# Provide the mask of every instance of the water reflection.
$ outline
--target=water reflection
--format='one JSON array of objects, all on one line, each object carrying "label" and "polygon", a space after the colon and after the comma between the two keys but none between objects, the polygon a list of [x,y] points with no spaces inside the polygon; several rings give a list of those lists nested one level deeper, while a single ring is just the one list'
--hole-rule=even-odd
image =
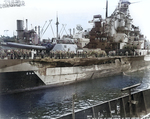
[{"label": "water reflection", "polygon": [[108,77],[97,79],[86,81],[70,85],[60,87],[41,90],[30,92],[21,93],[3,96],[0,97],[0,114],[1,119],[14,118],[42,118],[44,119],[57,117],[65,113],[71,112],[72,100],[72,95],[75,94],[77,95],[75,102],[75,108],[76,110],[86,108],[89,106],[108,100],[114,98],[124,95],[126,93],[120,91],[122,88],[136,84],[142,82],[142,85],[136,89],[136,91],[145,89],[150,88],[150,73],[149,75],[150,70],[142,70],[144,71],[140,71],[131,73],[127,73],[123,75],[121,74],[116,76]]}]

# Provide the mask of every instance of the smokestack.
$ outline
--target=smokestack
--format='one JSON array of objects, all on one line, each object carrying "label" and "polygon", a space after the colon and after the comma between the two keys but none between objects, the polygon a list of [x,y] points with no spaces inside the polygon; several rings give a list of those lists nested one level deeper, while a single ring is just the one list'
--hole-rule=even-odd
[{"label": "smokestack", "polygon": [[26,30],[28,30],[28,19],[26,19]]},{"label": "smokestack", "polygon": [[37,32],[37,26],[35,26],[35,32]]},{"label": "smokestack", "polygon": [[70,33],[70,37],[72,34],[71,33],[71,29],[69,29]]},{"label": "smokestack", "polygon": [[75,28],[73,28],[73,35],[75,35]]},{"label": "smokestack", "polygon": [[106,19],[108,16],[108,0],[106,0]]},{"label": "smokestack", "polygon": [[23,39],[24,27],[23,29],[24,23],[24,21],[22,20],[17,20],[17,38],[19,39]]}]

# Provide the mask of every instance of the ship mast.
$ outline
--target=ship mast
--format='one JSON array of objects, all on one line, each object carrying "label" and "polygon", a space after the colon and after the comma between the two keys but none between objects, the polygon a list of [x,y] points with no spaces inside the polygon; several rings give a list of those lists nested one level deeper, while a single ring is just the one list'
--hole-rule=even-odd
[{"label": "ship mast", "polygon": [[106,0],[106,19],[108,16],[108,0]]},{"label": "ship mast", "polygon": [[58,14],[57,12],[57,16],[56,20],[57,18],[56,27],[56,37],[58,40],[58,24],[59,26],[58,18]]}]

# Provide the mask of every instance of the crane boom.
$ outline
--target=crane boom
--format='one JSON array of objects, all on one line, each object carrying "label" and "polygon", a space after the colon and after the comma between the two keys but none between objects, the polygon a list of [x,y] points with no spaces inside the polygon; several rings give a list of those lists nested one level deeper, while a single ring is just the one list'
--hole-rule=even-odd
[{"label": "crane boom", "polygon": [[49,20],[49,23],[42,35],[42,37],[51,23],[52,20]]}]

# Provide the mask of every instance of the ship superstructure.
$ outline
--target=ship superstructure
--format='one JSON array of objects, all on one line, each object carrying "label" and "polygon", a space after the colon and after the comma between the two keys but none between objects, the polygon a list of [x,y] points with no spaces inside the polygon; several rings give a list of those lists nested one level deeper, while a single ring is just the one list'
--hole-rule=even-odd
[{"label": "ship superstructure", "polygon": [[[132,19],[129,12],[129,5],[132,4],[128,1],[120,0],[117,7],[110,17],[107,16],[108,13],[106,9],[106,19],[102,19],[101,15],[94,15],[93,20],[94,26],[89,33],[83,32],[79,33],[80,38],[84,37],[85,38],[90,37],[90,42],[84,47],[90,49],[97,49],[97,52],[92,52],[86,53],[76,52],[77,46],[76,44],[66,44],[71,41],[65,38],[63,40],[59,39],[59,43],[54,46],[53,50],[49,54],[44,56],[42,51],[40,59],[29,58],[28,53],[22,57],[22,55],[17,55],[13,56],[13,54],[9,53],[12,58],[6,60],[4,58],[0,60],[0,81],[2,86],[0,93],[11,93],[23,91],[37,90],[37,89],[69,84],[78,82],[84,80],[93,79],[122,73],[127,71],[130,72],[148,68],[150,67],[150,59],[149,55],[143,55],[146,52],[144,44],[145,40],[144,36],[140,32],[139,28],[132,24]],[[105,53],[98,49],[104,50],[108,53],[111,51],[115,51],[118,53],[124,52],[122,51],[142,52],[141,54],[142,56],[124,56],[106,57]],[[42,49],[47,47],[28,45],[18,43],[6,42],[9,46],[11,45],[21,47],[28,47],[34,49]],[[23,29],[21,20],[20,27],[18,24],[18,34],[17,38],[24,39],[24,32],[26,35],[26,30]],[[70,41],[65,43],[64,41]],[[16,51],[13,52],[16,54]]]},{"label": "ship superstructure", "polygon": [[135,49],[139,50],[143,49],[147,49],[146,48],[144,45],[145,40],[146,42],[146,38],[141,33],[139,27],[133,25],[133,19],[132,19],[129,11],[129,7],[131,3],[127,0],[120,0],[117,7],[116,8],[112,14],[108,17],[108,1],[106,1],[106,18],[104,19],[103,20],[101,15],[94,15],[92,22],[94,23],[94,26],[90,32],[90,43],[85,46],[85,48],[94,49],[99,48],[106,51],[107,53],[110,51],[114,51],[118,52],[123,49],[129,50],[134,52]]},{"label": "ship superstructure", "polygon": [[[37,32],[37,28],[36,26],[34,31],[34,29],[28,30],[28,21],[26,18],[26,27],[24,30],[24,21],[22,20],[17,20],[17,41],[21,43],[28,44],[33,44],[37,45],[40,41],[39,42],[40,35],[35,32]],[[40,31],[40,27],[38,27],[38,31]]]},{"label": "ship superstructure", "polygon": [[[35,29],[28,30],[28,21],[26,18],[26,28],[24,28],[24,21],[22,20],[17,20],[17,35],[14,40],[13,42],[12,42],[8,40],[8,43],[5,39],[3,43],[2,41],[1,44],[2,46],[11,47],[23,49],[38,50],[45,50],[49,52],[51,50],[52,50],[55,45],[55,44],[50,43],[46,43],[46,44],[41,43],[40,38],[41,33],[40,30],[40,26],[36,27],[38,26],[35,26]],[[51,22],[50,20],[50,22],[49,25]],[[44,31],[45,32],[47,29]]]}]

